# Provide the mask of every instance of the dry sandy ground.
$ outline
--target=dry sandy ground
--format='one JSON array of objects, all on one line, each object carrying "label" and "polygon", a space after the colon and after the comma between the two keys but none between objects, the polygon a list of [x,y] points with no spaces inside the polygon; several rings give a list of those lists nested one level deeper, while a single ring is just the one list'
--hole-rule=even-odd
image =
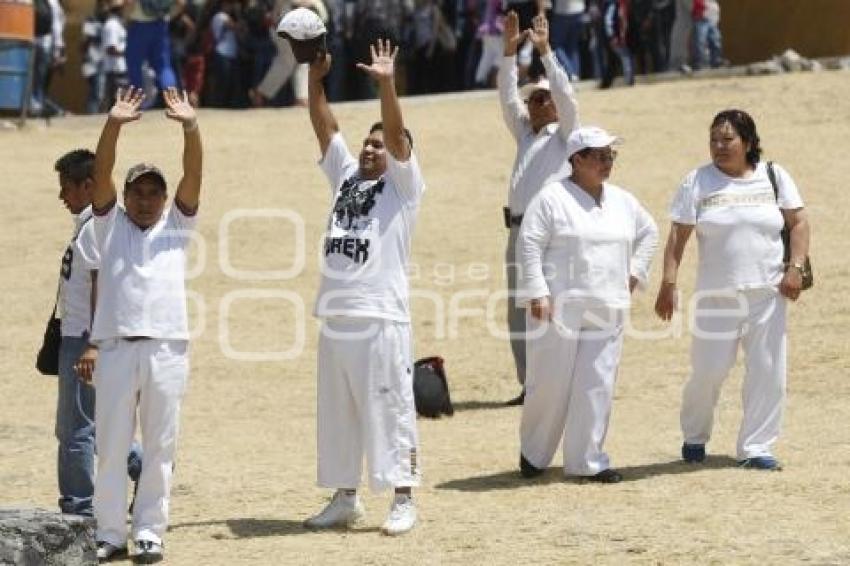
[{"label": "dry sandy ground", "polygon": [[[392,540],[376,532],[388,506],[388,496],[366,494],[367,521],[353,532],[308,533],[300,522],[324,504],[327,493],[315,487],[315,321],[299,313],[302,304],[308,313],[317,284],[316,256],[328,200],[306,111],[296,109],[234,113],[203,111],[200,118],[207,154],[198,257],[200,275],[191,281],[199,336],[193,342],[191,383],[184,405],[167,555],[172,564],[727,563],[849,563],[850,547],[848,326],[850,315],[845,213],[850,129],[850,73],[688,82],[580,94],[582,122],[600,124],[626,138],[612,179],[637,194],[666,230],[666,205],[683,174],[707,160],[707,126],[715,111],[735,105],[754,113],[769,158],[785,164],[799,183],[813,220],[816,287],[791,308],[789,396],[784,431],[776,452],[787,468],[776,474],[737,470],[732,459],[740,414],[740,366],[725,386],[707,465],[696,467],[679,464],[678,407],[689,360],[687,332],[673,331],[669,338],[628,338],[606,447],[627,481],[611,487],[564,481],[557,464],[539,481],[523,481],[517,473],[519,410],[498,405],[518,392],[506,342],[494,333],[502,327],[501,266],[505,233],[500,220],[513,149],[492,92],[476,97],[403,101],[428,184],[414,246],[415,331],[417,355],[443,355],[458,410],[454,418],[420,422],[425,485],[418,493],[421,519],[414,533]],[[71,118],[0,135],[4,204],[1,221],[3,334],[0,343],[0,503],[55,507],[54,379],[38,375],[31,366],[52,301],[59,260],[71,224],[57,200],[52,161],[68,148],[94,145],[102,119]],[[180,130],[157,113],[125,129],[117,170],[143,159],[159,162],[173,179],[179,172]],[[336,107],[342,128],[356,144],[379,110],[375,103]],[[651,312],[655,289],[634,305],[635,329],[663,331]],[[291,350],[301,351],[289,361],[242,361],[234,355]],[[696,249],[691,243],[681,277],[687,294],[693,283]],[[227,215],[239,209],[262,209],[265,218],[237,218],[225,229]],[[285,279],[265,279],[251,271],[292,270]],[[303,245],[299,242],[291,212],[303,219]],[[306,250],[300,270],[298,248]]]}]

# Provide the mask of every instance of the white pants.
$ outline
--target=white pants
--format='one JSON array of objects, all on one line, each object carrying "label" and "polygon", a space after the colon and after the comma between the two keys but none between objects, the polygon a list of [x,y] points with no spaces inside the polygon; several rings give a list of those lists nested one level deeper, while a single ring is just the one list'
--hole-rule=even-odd
[{"label": "white pants", "polygon": [[622,312],[602,308],[590,310],[568,306],[556,317],[557,322],[540,321],[528,315],[526,392],[520,430],[522,455],[535,467],[546,469],[563,437],[564,474],[587,476],[596,474],[610,467],[609,458],[602,449],[608,426],[615,383],[621,354],[623,338]]},{"label": "white pants", "polygon": [[185,389],[188,373],[187,341],[146,339],[131,342],[123,339],[111,339],[100,342],[95,375],[97,398],[95,413],[96,419],[96,442],[98,466],[94,494],[94,511],[97,522],[97,540],[123,546],[127,539],[127,457],[134,434],[138,407],[144,458],[133,513],[133,538],[161,543],[167,526],[172,473],[178,427],[180,405]]},{"label": "white pants", "polygon": [[722,384],[735,362],[739,343],[744,349],[746,369],[743,385],[743,418],[737,442],[737,457],[741,459],[771,455],[771,447],[777,439],[780,431],[786,384],[786,302],[776,289],[760,289],[703,298],[696,303],[691,356],[692,373],[684,388],[681,412],[681,424],[685,443],[691,444],[706,444],[711,436],[714,412]]},{"label": "white pants", "polygon": [[360,483],[364,451],[368,463],[370,488],[375,491],[396,487],[419,486],[420,475],[417,456],[416,415],[412,387],[411,329],[409,324],[375,319],[331,318],[323,321],[318,350],[318,484],[323,487],[353,489]]},{"label": "white pants", "polygon": [[690,41],[693,26],[691,14],[693,5],[693,0],[676,0],[676,13],[674,23],[671,32],[671,47],[669,67],[671,70],[676,71],[684,64],[689,63]]},{"label": "white pants", "polygon": [[492,70],[497,68],[501,59],[503,51],[503,41],[501,36],[486,35],[482,37],[482,51],[477,68],[474,81],[478,84],[485,84]]}]

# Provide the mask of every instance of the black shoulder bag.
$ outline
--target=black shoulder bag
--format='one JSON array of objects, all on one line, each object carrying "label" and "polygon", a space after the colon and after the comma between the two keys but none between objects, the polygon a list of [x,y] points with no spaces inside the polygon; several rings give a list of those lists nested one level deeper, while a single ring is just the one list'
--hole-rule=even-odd
[{"label": "black shoulder bag", "polygon": [[[809,290],[813,285],[813,273],[809,256],[807,254],[800,270],[802,281],[802,290]],[[786,223],[784,224],[781,232],[781,236],[783,244],[783,262],[787,270],[790,259],[791,248],[790,247],[790,231]],[[773,189],[774,195],[778,206],[778,186],[773,164],[773,162],[767,162],[767,172]]]},{"label": "black shoulder bag", "polygon": [[61,338],[61,320],[56,315],[59,293],[58,287],[55,301],[53,311],[45,329],[42,345],[38,353],[35,366],[38,371],[45,375],[58,375],[59,357],[59,353]]}]

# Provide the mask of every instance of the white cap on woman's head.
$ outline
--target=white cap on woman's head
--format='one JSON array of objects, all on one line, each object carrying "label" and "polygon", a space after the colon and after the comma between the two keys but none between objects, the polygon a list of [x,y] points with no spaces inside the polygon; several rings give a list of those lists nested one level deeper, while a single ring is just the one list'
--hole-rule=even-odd
[{"label": "white cap on woman's head", "polygon": [[600,148],[609,146],[615,143],[622,142],[621,138],[612,135],[603,129],[595,126],[586,126],[577,128],[570,133],[567,142],[567,156],[568,160],[573,154],[588,148]]}]

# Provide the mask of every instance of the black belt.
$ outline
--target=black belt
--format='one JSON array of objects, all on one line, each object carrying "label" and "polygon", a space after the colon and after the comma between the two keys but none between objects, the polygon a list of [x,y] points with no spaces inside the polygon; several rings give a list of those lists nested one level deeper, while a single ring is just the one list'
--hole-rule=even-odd
[{"label": "black belt", "polygon": [[144,340],[148,340],[152,338],[145,336],[125,336],[120,338],[125,341],[132,342],[134,342]]},{"label": "black belt", "polygon": [[503,212],[505,227],[509,229],[514,226],[518,226],[522,224],[523,214],[516,215],[512,215],[509,207],[503,207]]}]

